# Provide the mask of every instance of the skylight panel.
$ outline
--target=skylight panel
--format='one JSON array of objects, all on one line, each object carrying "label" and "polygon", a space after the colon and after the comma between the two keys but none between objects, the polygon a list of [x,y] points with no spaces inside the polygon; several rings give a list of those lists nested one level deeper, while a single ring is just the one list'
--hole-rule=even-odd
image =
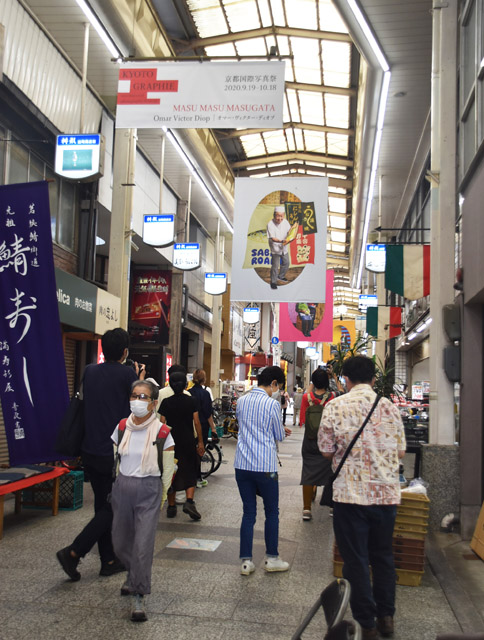
[{"label": "skylight panel", "polygon": [[244,136],[241,138],[241,142],[247,157],[256,157],[265,155],[265,148],[262,139],[259,134],[252,136]]},{"label": "skylight panel", "polygon": [[301,118],[299,112],[299,108],[296,91],[291,89],[287,89],[286,92],[287,97],[290,111],[290,119],[294,122],[300,122]]},{"label": "skylight panel", "polygon": [[343,33],[348,33],[346,26],[333,4],[332,0],[319,0],[319,21],[320,19],[319,29],[329,31]]},{"label": "skylight panel", "polygon": [[279,153],[283,153],[287,152],[287,145],[285,137],[282,131],[278,131],[270,132],[262,134],[269,154]]},{"label": "skylight panel", "polygon": [[224,44],[216,45],[205,47],[207,56],[216,56],[220,57],[222,56],[233,57],[236,53],[233,43],[228,43]]},{"label": "skylight panel", "polygon": [[311,124],[327,124],[323,121],[322,102],[322,97],[320,94],[311,92],[299,91],[299,96],[301,104],[301,116],[303,122]]},{"label": "skylight panel", "polygon": [[220,4],[214,0],[188,0],[188,7],[192,14],[196,26],[201,38],[228,33],[228,28]]},{"label": "skylight panel", "polygon": [[346,229],[346,219],[335,216],[330,215],[330,219],[329,223],[331,227],[338,229]]},{"label": "skylight panel", "polygon": [[329,207],[330,211],[332,211],[336,213],[346,213],[346,200],[341,198],[336,198],[329,196],[328,201],[329,199]]},{"label": "skylight panel", "polygon": [[264,38],[252,38],[254,39],[238,41],[235,44],[236,49],[238,54],[243,56],[254,55],[259,55],[263,56],[267,55],[268,51],[266,47],[266,43]]},{"label": "skylight panel", "polygon": [[294,58],[294,63],[296,70],[296,74],[295,81],[319,85],[321,84],[321,74],[319,52],[319,41],[315,39],[302,38],[296,37],[291,37],[291,42]]},{"label": "skylight panel", "polygon": [[274,20],[274,24],[281,26],[286,26],[286,21],[284,15],[283,4],[282,0],[270,0]]},{"label": "skylight panel", "polygon": [[272,25],[272,20],[270,10],[270,0],[259,0],[259,8],[261,17],[262,25],[264,27]]},{"label": "skylight panel", "polygon": [[307,130],[304,131],[304,136],[306,147],[307,152],[318,152],[326,155],[327,151],[326,146],[326,138],[324,133],[320,133]]},{"label": "skylight panel", "polygon": [[288,22],[290,25],[296,28],[317,29],[317,21],[316,4],[315,0],[285,0],[286,13]]},{"label": "skylight panel", "polygon": [[339,155],[348,156],[348,136],[337,134],[333,134],[327,133],[328,150],[328,154],[333,155]]},{"label": "skylight panel", "polygon": [[[351,49],[349,43],[323,40],[321,45],[322,49],[323,73],[324,83],[328,85],[331,84],[326,76],[327,73],[338,73],[342,75],[340,82],[337,86],[350,87],[350,63]],[[341,79],[343,82],[341,85]]]},{"label": "skylight panel", "polygon": [[224,5],[231,31],[235,32],[258,28],[260,27],[260,23],[257,10],[257,5],[255,0],[225,0]]},{"label": "skylight panel", "polygon": [[345,243],[346,241],[346,235],[344,232],[336,231],[331,231],[331,240],[334,242],[338,242]]},{"label": "skylight panel", "polygon": [[350,97],[330,94],[324,94],[324,98],[326,117],[326,125],[341,128],[349,128],[349,98]]}]

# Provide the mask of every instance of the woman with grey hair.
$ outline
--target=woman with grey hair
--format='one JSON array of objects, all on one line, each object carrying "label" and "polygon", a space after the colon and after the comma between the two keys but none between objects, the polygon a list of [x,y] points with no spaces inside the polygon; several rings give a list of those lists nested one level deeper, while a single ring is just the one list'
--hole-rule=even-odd
[{"label": "woman with grey hair", "polygon": [[156,411],[158,387],[147,380],[133,382],[130,395],[130,416],[119,423],[111,436],[118,449],[119,473],[113,486],[112,497],[113,519],[112,534],[113,546],[117,555],[127,568],[127,578],[121,589],[121,595],[133,595],[135,600],[131,616],[132,621],[139,622],[147,620],[142,597],[151,592],[151,574],[156,530],[161,506],[171,485],[174,469],[174,441],[169,427],[158,419]]}]

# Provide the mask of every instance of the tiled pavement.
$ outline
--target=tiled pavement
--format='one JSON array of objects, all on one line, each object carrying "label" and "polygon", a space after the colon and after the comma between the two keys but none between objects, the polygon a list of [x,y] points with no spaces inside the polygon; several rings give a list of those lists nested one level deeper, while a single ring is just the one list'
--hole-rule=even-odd
[{"label": "tiled pavement", "polygon": [[[85,485],[84,508],[74,512],[64,511],[54,518],[46,511],[25,509],[17,517],[13,512],[13,500],[6,502],[4,536],[0,544],[0,640],[104,639],[231,640],[288,640],[318,594],[332,579],[332,524],[327,510],[315,503],[312,522],[301,521],[300,452],[302,433],[298,429],[280,447],[282,467],[280,471],[280,554],[292,567],[284,574],[266,574],[261,567],[264,554],[262,504],[256,527],[254,546],[255,573],[247,577],[239,574],[238,533],[241,516],[241,506],[232,466],[235,444],[234,439],[222,440],[225,461],[218,472],[209,478],[209,485],[197,491],[195,499],[203,520],[194,523],[179,509],[175,520],[166,520],[165,507],[161,513],[154,560],[152,594],[147,599],[148,622],[136,624],[129,620],[130,598],[118,595],[123,576],[100,577],[97,552],[89,553],[80,566],[82,577],[78,583],[69,582],[56,560],[55,552],[70,542],[91,516],[92,498],[89,486]],[[434,640],[438,633],[462,630],[449,602],[458,608],[459,600],[448,599],[428,565],[420,587],[397,587],[397,608],[395,640]],[[193,538],[222,541],[215,551],[173,549],[166,546],[175,538]],[[478,602],[484,585],[483,562],[472,564],[475,575],[472,597]],[[322,639],[325,629],[321,616],[312,623],[304,637],[310,640]],[[456,546],[453,555],[445,552],[455,570],[462,554]]]}]

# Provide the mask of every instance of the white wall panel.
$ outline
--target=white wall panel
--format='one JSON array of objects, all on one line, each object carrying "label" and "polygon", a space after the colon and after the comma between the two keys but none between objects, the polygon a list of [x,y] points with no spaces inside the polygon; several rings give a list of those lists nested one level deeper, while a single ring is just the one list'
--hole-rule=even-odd
[{"label": "white wall panel", "polygon": [[[24,8],[15,0],[0,0],[0,21],[5,27],[4,73],[61,132],[78,132],[80,127],[81,78],[57,48]],[[98,132],[103,108],[92,92],[87,91],[85,131],[90,132]]]}]

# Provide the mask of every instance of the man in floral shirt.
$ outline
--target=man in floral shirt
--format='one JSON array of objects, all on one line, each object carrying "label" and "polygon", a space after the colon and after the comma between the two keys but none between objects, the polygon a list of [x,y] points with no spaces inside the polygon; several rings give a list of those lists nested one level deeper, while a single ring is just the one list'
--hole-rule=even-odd
[{"label": "man in floral shirt", "polygon": [[[400,502],[399,459],[404,456],[406,447],[403,424],[397,407],[389,399],[381,398],[369,421],[351,451],[333,485],[334,513],[334,531],[337,544],[344,561],[343,575],[351,584],[351,606],[354,618],[362,625],[364,639],[378,638],[378,632],[387,637],[393,634],[393,618],[395,610],[395,572],[392,548],[392,540],[397,506]],[[344,362],[342,373],[346,380],[348,392],[329,403],[324,410],[318,436],[318,444],[323,456],[332,459],[335,470],[354,436],[370,411],[376,396],[372,388],[375,374],[374,361],[364,356],[354,356]],[[371,583],[369,564],[372,569],[373,587]]]}]

